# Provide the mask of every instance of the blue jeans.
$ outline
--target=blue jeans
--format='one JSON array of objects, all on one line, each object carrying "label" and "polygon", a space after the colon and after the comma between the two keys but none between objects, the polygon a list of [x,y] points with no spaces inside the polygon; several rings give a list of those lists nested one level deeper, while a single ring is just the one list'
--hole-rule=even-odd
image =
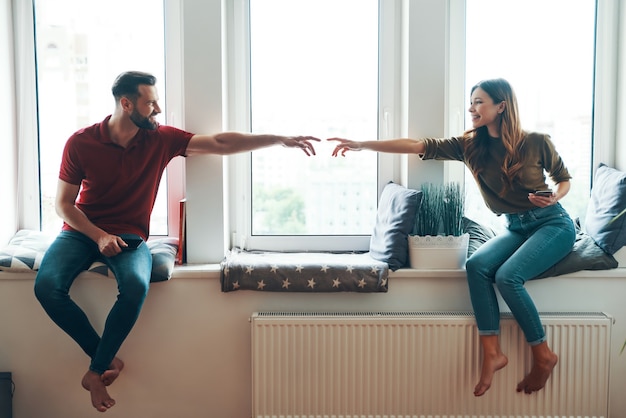
[{"label": "blue jeans", "polygon": [[[50,318],[74,340],[92,360],[89,369],[101,375],[106,371],[137,320],[148,291],[152,265],[152,258],[148,245],[142,244],[135,250],[125,251],[113,257],[104,257],[99,251],[97,244],[85,235],[74,231],[62,231],[48,249],[41,263],[35,282],[35,294]],[[88,268],[96,259],[104,262],[115,275],[119,293],[117,299],[109,313],[101,337],[96,332],[83,311],[69,296],[70,287],[79,273]],[[139,237],[133,234],[121,234],[121,238]]]},{"label": "blue jeans", "polygon": [[532,345],[540,344],[547,339],[535,305],[524,287],[525,282],[534,278],[554,265],[571,251],[576,237],[576,232],[573,222],[561,205],[558,203],[544,208],[537,208],[521,213],[507,215],[508,224],[505,232],[491,239],[484,244],[467,260],[466,269],[471,299],[480,335],[498,335],[500,331],[500,313],[494,283],[525,335],[527,342]]}]

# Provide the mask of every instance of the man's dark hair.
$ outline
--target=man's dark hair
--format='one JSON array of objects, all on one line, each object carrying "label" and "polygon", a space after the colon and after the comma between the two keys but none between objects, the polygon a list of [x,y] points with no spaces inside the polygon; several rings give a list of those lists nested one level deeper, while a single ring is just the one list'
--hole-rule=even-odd
[{"label": "man's dark hair", "polygon": [[121,97],[125,96],[134,101],[139,97],[138,85],[148,85],[152,86],[156,84],[156,77],[148,73],[136,71],[128,71],[119,75],[114,82],[112,88],[112,92],[115,99],[117,102]]}]

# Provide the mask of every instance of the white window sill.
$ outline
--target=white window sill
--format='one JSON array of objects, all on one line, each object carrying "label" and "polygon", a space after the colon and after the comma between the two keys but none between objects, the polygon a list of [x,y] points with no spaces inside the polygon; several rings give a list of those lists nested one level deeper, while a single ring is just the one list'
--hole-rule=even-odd
[{"label": "white window sill", "polygon": [[[461,278],[465,279],[466,275],[465,270],[461,269],[421,269],[403,268],[394,272],[389,271],[389,279],[435,278]],[[180,278],[205,279],[220,279],[220,264],[188,264],[175,266],[172,279]],[[626,278],[626,267],[619,267],[615,269],[605,270],[584,270],[556,277],[594,277],[617,278]]]},{"label": "white window sill", "polygon": [[[173,272],[172,279],[220,279],[220,264],[188,264],[186,265],[176,265]],[[396,279],[433,278],[458,278],[465,279],[465,270],[460,269],[454,270],[444,270],[422,269],[403,268],[393,272],[389,271],[389,279]],[[619,268],[608,270],[584,270],[555,277],[591,277],[614,278],[626,278],[626,267],[617,267]],[[0,271],[0,279],[30,278],[34,278],[35,274],[23,273],[13,273]]]}]

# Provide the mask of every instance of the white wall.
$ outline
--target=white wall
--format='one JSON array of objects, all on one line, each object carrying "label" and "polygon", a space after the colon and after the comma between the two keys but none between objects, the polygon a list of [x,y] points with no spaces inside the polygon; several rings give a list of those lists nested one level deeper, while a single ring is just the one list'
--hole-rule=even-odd
[{"label": "white wall", "polygon": [[17,156],[16,116],[14,99],[15,95],[14,87],[15,83],[13,68],[13,32],[11,0],[0,0],[0,90],[4,94],[0,96],[0,144],[2,151],[0,155],[0,176],[2,208],[2,214],[3,220],[0,224],[0,242],[6,242],[15,233],[17,226],[17,170],[16,166]]},{"label": "white wall", "polygon": [[[128,365],[110,391],[119,403],[107,413],[106,417],[184,418],[188,417],[241,418],[250,416],[250,332],[248,318],[255,311],[460,310],[470,310],[465,281],[462,277],[432,278],[392,278],[388,294],[263,294],[259,292],[221,293],[218,280],[215,274],[210,277],[179,277],[170,282],[153,285],[138,323],[119,353]],[[98,415],[90,405],[88,393],[80,387],[80,380],[88,365],[88,359],[47,317],[33,296],[33,276],[0,274],[0,371],[12,371],[16,385],[13,418],[81,418]],[[622,395],[626,382],[626,354],[620,356],[619,351],[626,336],[626,277],[592,278],[580,274],[566,278],[554,278],[531,283],[527,286],[541,311],[606,311],[616,318],[611,354],[611,418],[626,418],[626,398]],[[0,96],[0,176],[2,187],[3,220],[0,224],[0,242],[6,242],[16,229],[17,185],[15,104],[11,93]],[[184,115],[187,129],[200,132],[221,131],[221,85],[207,85],[205,81],[212,71],[222,71],[207,66],[189,67],[183,61],[185,101],[197,112]],[[79,278],[72,291],[100,329],[116,293],[113,281],[89,276]],[[0,92],[14,92],[15,78],[12,62],[13,41],[11,0],[0,0]],[[206,39],[218,39],[210,32],[220,24],[207,25],[206,20],[192,18],[185,28],[185,48],[221,55],[221,43],[206,45]],[[626,81],[619,84],[617,168],[626,168]],[[199,157],[188,162],[188,174],[198,179],[222,175],[222,163]],[[221,1],[188,1],[182,13],[220,19]],[[215,225],[208,222],[190,233],[195,248],[204,248],[206,236],[224,228],[222,224]],[[444,77],[439,75],[435,82],[414,80],[411,88],[434,89],[433,97],[443,96]],[[417,124],[405,127],[408,133],[419,135],[439,132],[444,123],[437,119],[432,125]],[[189,185],[189,195],[211,196],[199,180]],[[433,59],[433,67],[444,67],[443,50],[423,51]],[[620,34],[621,57],[626,56],[626,30],[623,23]],[[620,20],[626,23],[626,8],[621,1]],[[212,220],[219,219],[223,209],[219,202]],[[222,248],[218,245],[214,252],[216,261],[220,258]],[[625,61],[622,57],[618,73],[624,74]],[[208,87],[209,92],[193,89],[201,84]],[[190,208],[190,216],[201,216],[201,212]],[[419,36],[419,27],[408,35]],[[437,0],[432,7],[444,7]]]},{"label": "white wall", "polygon": [[[251,291],[221,292],[217,274],[174,278],[169,282],[153,284],[138,322],[119,352],[126,365],[120,377],[109,389],[118,404],[105,413],[107,418],[245,418],[251,415],[251,365],[249,316],[256,311],[341,312],[471,310],[465,277],[459,272],[446,277],[399,277],[398,272],[389,280],[389,293],[286,294]],[[0,272],[0,371],[11,371],[16,385],[13,418],[82,418],[101,415],[92,408],[88,394],[79,383],[89,364],[87,357],[46,315],[33,295],[33,276]],[[620,356],[619,351],[626,336],[626,273],[613,271],[608,278],[591,278],[582,273],[530,282],[527,286],[540,311],[603,311],[615,316],[611,352],[611,418],[626,418],[626,398],[622,395],[626,382],[626,354]],[[113,280],[86,275],[79,278],[71,292],[100,330],[116,293]],[[560,358],[563,364],[572,359]]]}]

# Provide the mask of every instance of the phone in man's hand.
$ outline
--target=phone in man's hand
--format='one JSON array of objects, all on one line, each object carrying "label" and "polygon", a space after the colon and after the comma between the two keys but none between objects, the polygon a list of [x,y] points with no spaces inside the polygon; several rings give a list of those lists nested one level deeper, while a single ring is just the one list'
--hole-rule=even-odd
[{"label": "phone in man's hand", "polygon": [[142,239],[138,238],[127,238],[123,241],[129,246],[120,248],[124,251],[134,250],[136,249],[141,245],[142,245],[144,241]]}]

